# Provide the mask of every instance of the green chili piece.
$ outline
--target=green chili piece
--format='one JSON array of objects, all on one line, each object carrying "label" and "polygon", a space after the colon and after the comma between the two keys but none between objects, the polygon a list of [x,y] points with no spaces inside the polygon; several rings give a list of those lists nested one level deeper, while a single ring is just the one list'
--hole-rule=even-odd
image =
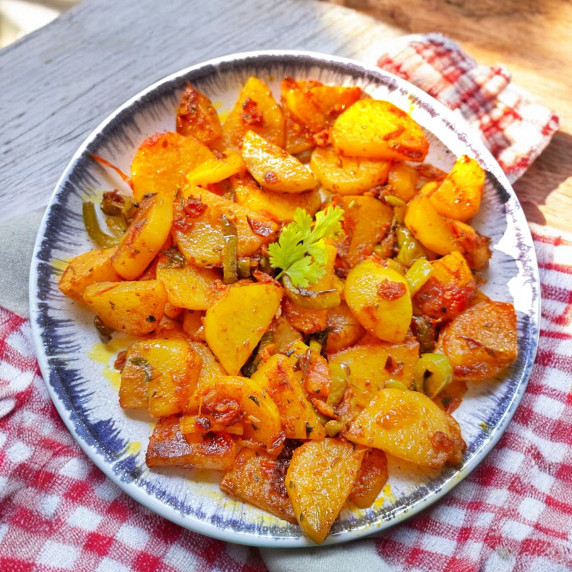
[{"label": "green chili piece", "polygon": [[238,241],[236,228],[234,224],[228,220],[227,215],[221,215],[224,244],[222,252],[223,279],[226,284],[232,284],[238,280],[238,270],[237,253]]},{"label": "green chili piece", "polygon": [[101,248],[109,248],[115,246],[119,243],[119,239],[105,233],[101,228],[98,221],[94,204],[90,201],[83,202],[82,209],[83,219],[86,230],[90,238]]},{"label": "green chili piece", "polygon": [[339,404],[343,397],[347,384],[350,371],[348,366],[346,364],[334,362],[329,362],[330,386],[330,391],[327,398],[327,403],[333,406]]},{"label": "green chili piece", "polygon": [[393,195],[385,195],[384,199],[387,203],[388,204],[393,207],[401,207],[406,205],[405,201],[398,197]]},{"label": "green chili piece", "polygon": [[237,265],[238,263],[238,276],[241,278],[246,278],[250,277],[251,273],[251,270],[250,259],[239,259]]},{"label": "green chili piece", "polygon": [[325,423],[324,427],[327,435],[330,437],[334,437],[343,429],[344,425],[342,422],[335,420],[330,420]]},{"label": "green chili piece", "polygon": [[106,216],[106,223],[108,227],[116,237],[120,238],[126,232],[127,226],[123,218],[118,217],[114,216]]},{"label": "green chili piece", "polygon": [[414,368],[414,377],[416,390],[427,395],[428,397],[433,398],[441,392],[453,379],[453,368],[451,363],[445,355],[433,353],[426,353],[421,355]]},{"label": "green chili piece", "polygon": [[402,390],[406,390],[408,389],[404,383],[399,380],[393,379],[388,379],[384,384],[384,388],[393,388]]},{"label": "green chili piece", "polygon": [[417,259],[411,266],[405,275],[405,277],[409,285],[411,296],[414,296],[430,277],[432,273],[432,266],[430,262],[425,259]]},{"label": "green chili piece", "polygon": [[396,257],[396,260],[408,267],[417,259],[427,257],[427,252],[420,242],[416,240],[410,231],[404,227],[399,227],[396,231],[397,242],[399,247],[399,251]]}]

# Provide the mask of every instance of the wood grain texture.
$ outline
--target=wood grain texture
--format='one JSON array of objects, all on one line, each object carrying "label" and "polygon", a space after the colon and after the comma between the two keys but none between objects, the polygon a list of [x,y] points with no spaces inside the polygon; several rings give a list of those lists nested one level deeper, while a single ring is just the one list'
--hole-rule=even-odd
[{"label": "wood grain texture", "polygon": [[435,0],[330,0],[331,4],[345,5],[372,16],[379,22],[406,33],[441,32],[459,43],[473,57],[481,63],[490,64],[502,63],[507,67],[517,85],[528,91],[535,99],[558,113],[561,121],[560,131],[556,134],[550,144],[529,170],[514,186],[529,221],[548,225],[572,232],[572,73],[572,3],[566,0]]}]

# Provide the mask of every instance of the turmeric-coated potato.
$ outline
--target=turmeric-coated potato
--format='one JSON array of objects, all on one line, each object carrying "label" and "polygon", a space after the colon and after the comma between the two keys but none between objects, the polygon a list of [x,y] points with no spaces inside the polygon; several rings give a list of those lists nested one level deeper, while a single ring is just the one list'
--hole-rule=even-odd
[{"label": "turmeric-coated potato", "polygon": [[280,415],[276,405],[258,383],[248,378],[236,376],[224,376],[213,381],[201,384],[191,397],[187,407],[187,414],[202,414],[212,416],[213,420],[222,425],[233,425],[237,423],[243,424],[243,432],[244,438],[265,447],[268,452],[278,454],[282,448],[284,437],[281,427]]},{"label": "turmeric-coated potato", "polygon": [[146,194],[158,193],[171,198],[175,196],[176,192],[186,185],[186,174],[204,161],[215,158],[213,152],[203,143],[191,135],[186,136],[173,132],[155,133],[145,140],[138,149],[131,165],[131,177],[133,188],[133,195],[137,201],[141,201]]},{"label": "turmeric-coated potato", "polygon": [[382,160],[372,160],[363,158],[347,157],[340,155],[331,147],[318,147],[312,152],[310,165],[314,173],[323,187],[331,192],[343,195],[357,195],[362,193],[386,182],[391,162]]},{"label": "turmeric-coated potato", "polygon": [[465,448],[465,444],[460,435],[460,429],[455,420],[441,409],[425,395],[415,391],[387,388],[378,391],[375,401],[357,416],[344,435],[348,440],[358,444],[380,449],[395,456],[425,467],[440,468],[447,462],[458,464],[461,460],[461,455]]},{"label": "turmeric-coated potato", "polygon": [[187,181],[192,184],[204,187],[210,184],[218,183],[234,175],[242,173],[245,169],[245,165],[241,155],[237,151],[229,150],[220,154],[222,156],[212,159],[208,159],[199,165],[187,174]]},{"label": "turmeric-coated potato", "polygon": [[353,104],[337,118],[332,127],[330,135],[334,147],[338,153],[352,157],[360,157],[393,161],[423,161],[428,151],[429,143],[419,125],[405,112],[390,102],[372,99],[363,99]]},{"label": "turmeric-coated potato", "polygon": [[516,360],[518,351],[517,342],[516,314],[512,304],[488,300],[484,300],[469,308],[459,315],[440,332],[435,352],[445,354],[452,363],[455,380],[480,381],[497,375]]},{"label": "turmeric-coated potato", "polygon": [[274,98],[270,89],[266,83],[259,78],[251,77],[244,85],[233,108],[223,123],[222,128],[222,150],[229,149],[234,149],[238,151],[241,149],[243,137],[247,131],[252,130],[274,144],[283,147],[285,139],[284,117],[281,108]]},{"label": "turmeric-coated potato", "polygon": [[412,317],[412,304],[408,284],[404,277],[394,270],[384,265],[383,261],[377,262],[371,259],[366,259],[351,270],[347,277],[344,291],[347,304],[363,327],[381,340],[393,343],[401,342],[405,339]]},{"label": "turmeric-coated potato", "polygon": [[221,137],[222,130],[219,118],[217,112],[209,98],[195,88],[189,83],[186,87],[177,110],[176,125],[177,132],[185,136],[189,135],[193,136],[207,145],[216,141]]},{"label": "turmeric-coated potato", "polygon": [[285,355],[276,354],[272,356],[252,375],[251,379],[259,384],[277,405],[282,422],[282,427],[287,438],[298,439],[308,439],[321,440],[326,436],[324,428],[311,404],[305,396],[300,382],[302,376],[300,371],[294,371],[294,362]]},{"label": "turmeric-coated potato", "polygon": [[237,444],[230,435],[223,433],[209,433],[205,435],[197,434],[190,436],[184,436],[179,429],[179,416],[174,416],[159,418],[150,439],[146,454],[146,462],[149,467],[177,466],[192,469],[205,469],[223,471],[230,470],[237,452]]},{"label": "turmeric-coated potato", "polygon": [[385,453],[378,449],[371,449],[366,452],[361,464],[359,473],[355,483],[349,496],[349,500],[356,506],[363,509],[370,507],[376,499],[383,488],[388,479],[387,457]]},{"label": "turmeric-coated potato", "polygon": [[237,456],[230,471],[225,474],[220,484],[220,488],[225,492],[237,498],[241,499],[291,523],[296,524],[296,517],[284,484],[284,470],[286,463],[280,459],[263,452],[243,447]]},{"label": "turmeric-coated potato", "polygon": [[305,535],[317,543],[321,543],[325,538],[352,490],[360,469],[364,451],[343,440],[330,438],[319,441],[308,441],[294,451],[286,476],[285,484],[296,515],[297,520]]},{"label": "turmeric-coated potato", "polygon": [[75,300],[82,301],[82,294],[86,287],[97,282],[106,282],[121,281],[121,276],[116,272],[111,263],[112,257],[116,249],[115,247],[104,249],[95,249],[74,257],[67,265],[58,284],[59,288],[63,294]]},{"label": "turmeric-coated potato", "polygon": [[107,326],[117,331],[135,335],[145,335],[154,331],[162,318],[167,300],[167,294],[162,282],[155,280],[142,281],[103,282],[90,285],[83,291],[83,299]]},{"label": "turmeric-coated potato", "polygon": [[295,194],[316,189],[318,182],[311,171],[304,166],[298,159],[277,145],[265,139],[253,131],[247,131],[244,137],[242,147],[242,156],[248,170],[257,182],[264,188],[270,191]]},{"label": "turmeric-coated potato", "polygon": [[112,263],[114,270],[126,280],[133,280],[139,277],[153,260],[165,243],[170,234],[173,220],[173,198],[158,194],[154,194],[143,199],[134,218],[112,257]]},{"label": "turmeric-coated potato", "polygon": [[327,321],[327,326],[328,334],[326,348],[329,354],[346,348],[356,342],[365,332],[359,321],[351,311],[344,301],[340,305],[328,310]]},{"label": "turmeric-coated potato", "polygon": [[207,310],[204,321],[206,341],[213,352],[229,375],[237,375],[267,329],[279,308],[283,290],[277,285],[270,283],[250,283],[246,285],[235,284],[217,301]]},{"label": "turmeric-coated potato", "polygon": [[435,208],[442,216],[458,220],[465,221],[475,216],[479,212],[482,192],[485,180],[485,174],[481,166],[474,160],[463,154],[457,160],[451,171],[430,196],[430,200]]}]

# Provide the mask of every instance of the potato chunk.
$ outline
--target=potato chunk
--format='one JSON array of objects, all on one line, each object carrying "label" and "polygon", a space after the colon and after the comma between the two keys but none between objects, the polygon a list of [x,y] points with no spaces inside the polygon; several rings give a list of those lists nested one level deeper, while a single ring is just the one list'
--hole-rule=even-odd
[{"label": "potato chunk", "polygon": [[179,249],[189,263],[203,267],[222,266],[222,252],[224,245],[224,236],[222,226],[222,214],[237,228],[237,253],[239,257],[249,256],[255,252],[264,244],[272,242],[279,227],[274,222],[257,212],[198,187],[191,185],[184,189],[183,196],[174,202],[173,238]]},{"label": "potato chunk", "polygon": [[305,535],[317,543],[321,543],[325,538],[351,492],[358,474],[364,453],[364,451],[343,440],[329,438],[321,441],[308,441],[294,451],[286,476],[286,486],[297,520]]},{"label": "potato chunk", "polygon": [[155,417],[165,417],[184,411],[192,393],[196,388],[203,360],[184,339],[156,339],[138,341],[131,345],[127,351],[126,361],[121,373],[121,384],[119,393],[120,403],[122,408],[140,407],[140,400],[143,395],[150,414]]},{"label": "potato chunk", "polygon": [[361,464],[359,473],[349,498],[350,501],[359,508],[365,509],[371,506],[378,496],[388,479],[387,458],[385,453],[378,449],[371,449],[366,452]]},{"label": "potato chunk", "polygon": [[488,300],[484,300],[469,308],[459,315],[440,332],[435,352],[445,354],[452,363],[455,380],[480,381],[497,375],[516,360],[518,351],[517,342],[516,314],[512,304]]},{"label": "potato chunk", "polygon": [[345,285],[345,293],[346,301],[349,307],[364,328],[381,340],[394,343],[402,342],[405,338],[412,318],[412,305],[407,282],[404,277],[392,269],[369,259],[360,263],[348,274]]},{"label": "potato chunk", "polygon": [[236,458],[231,469],[221,480],[220,487],[224,492],[250,503],[286,521],[296,524],[296,517],[284,484],[284,471],[288,464],[264,452],[258,452],[244,447]]},{"label": "potato chunk", "polygon": [[84,290],[83,299],[107,326],[117,331],[135,335],[145,335],[154,331],[162,318],[167,300],[167,294],[162,282],[155,280],[145,281],[103,282],[90,285]]},{"label": "potato chunk", "polygon": [[283,355],[277,354],[272,356],[252,375],[251,379],[259,383],[277,405],[280,415],[284,432],[287,438],[298,439],[311,439],[320,440],[325,437],[325,430],[310,402],[306,398],[300,382],[302,375],[300,371],[294,372],[293,360]]},{"label": "potato chunk", "polygon": [[269,326],[280,305],[282,290],[279,286],[269,283],[254,283],[246,285],[236,285],[230,288],[223,297],[216,302],[208,309],[204,320],[206,341],[213,352],[230,375],[237,375]]},{"label": "potato chunk", "polygon": [[276,405],[257,383],[251,379],[237,376],[225,376],[210,382],[202,383],[190,398],[186,412],[192,415],[198,414],[210,416],[217,423],[224,425],[243,424],[243,434],[245,439],[251,440],[253,445],[263,445],[269,453],[278,454],[282,448],[284,437],[281,427],[280,415]]},{"label": "potato chunk", "polygon": [[178,466],[185,468],[192,468],[225,471],[231,469],[237,450],[237,445],[230,435],[222,433],[215,434],[211,433],[205,435],[195,434],[186,438],[179,430],[179,416],[172,416],[159,419],[151,436],[146,454],[146,462],[149,467]]},{"label": "potato chunk", "polygon": [[141,276],[163,246],[170,234],[173,220],[173,200],[169,197],[156,194],[143,199],[135,216],[112,257],[112,263],[114,270],[126,280],[133,280]]},{"label": "potato chunk", "polygon": [[131,178],[133,186],[133,193],[136,200],[141,201],[145,195],[157,193],[173,198],[177,191],[186,185],[186,174],[204,161],[215,158],[213,152],[204,144],[193,136],[186,136],[173,132],[164,133],[157,133],[148,138],[141,144],[136,153],[131,166]]},{"label": "potato chunk", "polygon": [[86,287],[97,282],[108,282],[121,281],[121,277],[114,269],[111,263],[112,257],[116,249],[114,247],[106,249],[97,249],[89,251],[73,258],[66,267],[58,284],[59,288],[63,294],[77,301],[82,301],[82,294]]},{"label": "potato chunk", "polygon": [[312,172],[308,169],[295,157],[280,147],[266,140],[252,131],[248,131],[244,137],[242,147],[242,156],[248,170],[259,184],[264,188],[274,192],[291,193],[295,194],[316,189],[318,183]]},{"label": "potato chunk", "polygon": [[244,85],[233,108],[222,125],[222,148],[240,150],[245,133],[251,130],[278,146],[283,147],[285,139],[284,117],[280,107],[274,98],[270,89],[266,83],[259,78],[251,77]]},{"label": "potato chunk", "polygon": [[395,456],[419,465],[434,468],[440,468],[448,461],[454,464],[460,463],[462,452],[465,448],[465,444],[460,435],[460,430],[456,421],[437,406],[433,401],[423,394],[414,391],[387,388],[379,390],[374,402],[357,416],[343,436],[349,440],[359,444],[380,449]]},{"label": "potato chunk", "polygon": [[177,132],[186,136],[190,134],[207,145],[216,141],[221,137],[222,130],[219,118],[217,112],[209,98],[196,89],[189,83],[186,87],[177,110],[176,125]]},{"label": "potato chunk", "polygon": [[430,196],[431,202],[439,214],[446,217],[462,221],[469,220],[479,212],[482,192],[485,180],[485,174],[481,166],[474,160],[463,154],[457,160],[451,171]]},{"label": "potato chunk", "polygon": [[358,195],[378,185],[384,184],[387,180],[389,170],[391,165],[391,161],[371,160],[363,158],[345,157],[340,155],[331,147],[317,147],[312,153],[310,165],[314,173],[322,186],[333,193],[344,195]]},{"label": "potato chunk", "polygon": [[346,156],[395,161],[423,161],[428,151],[429,143],[419,125],[405,112],[389,102],[372,99],[364,99],[353,104],[337,118],[332,127],[330,137],[337,152]]}]

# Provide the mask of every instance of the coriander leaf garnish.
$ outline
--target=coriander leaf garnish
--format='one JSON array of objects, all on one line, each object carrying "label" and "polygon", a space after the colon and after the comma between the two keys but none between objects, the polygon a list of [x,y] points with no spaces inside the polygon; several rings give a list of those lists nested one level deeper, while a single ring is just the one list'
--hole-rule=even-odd
[{"label": "coriander leaf garnish", "polygon": [[326,272],[327,252],[325,238],[332,238],[342,231],[341,221],[345,212],[340,207],[330,206],[325,209],[316,213],[315,222],[305,210],[298,208],[295,213],[293,222],[284,227],[277,241],[269,245],[269,253],[270,263],[274,268],[282,270],[277,277],[278,280],[282,275],[287,275],[294,286],[305,288],[321,279]]}]

